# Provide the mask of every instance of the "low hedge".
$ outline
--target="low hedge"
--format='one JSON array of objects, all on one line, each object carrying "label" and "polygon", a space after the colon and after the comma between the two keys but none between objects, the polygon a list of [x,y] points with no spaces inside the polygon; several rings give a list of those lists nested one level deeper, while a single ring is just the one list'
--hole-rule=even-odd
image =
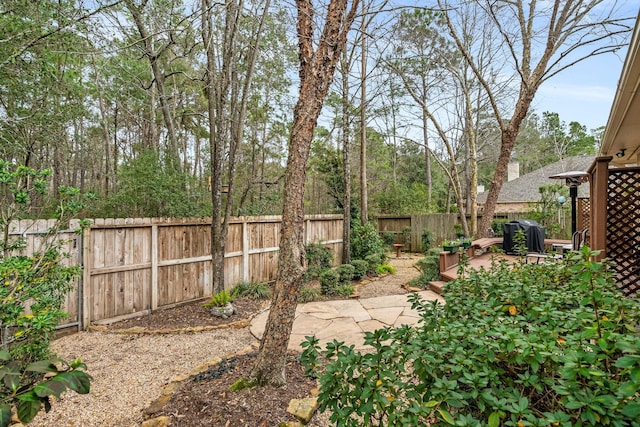
[{"label": "low hedge", "polygon": [[640,426],[640,303],[619,293],[606,265],[589,260],[595,254],[584,248],[561,263],[551,265],[497,262],[487,271],[468,271],[465,276],[448,284],[445,291],[446,304],[422,301],[416,294],[409,297],[421,316],[419,325],[382,329],[366,334],[365,343],[372,348],[362,353],[335,340],[322,350],[314,337],[304,342],[302,360],[308,373],[320,377],[319,401],[322,410],[331,410],[331,420],[343,426],[459,425],[472,426],[584,426],[589,425]]}]

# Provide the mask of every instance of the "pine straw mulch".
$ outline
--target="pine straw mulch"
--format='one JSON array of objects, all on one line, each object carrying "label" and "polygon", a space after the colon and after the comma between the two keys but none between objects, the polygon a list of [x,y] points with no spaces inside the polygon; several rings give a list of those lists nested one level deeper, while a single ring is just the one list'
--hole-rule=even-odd
[{"label": "pine straw mulch", "polygon": [[[248,426],[279,426],[295,422],[296,418],[287,412],[288,403],[293,399],[310,397],[316,393],[318,385],[316,381],[307,377],[298,359],[298,354],[290,353],[287,358],[286,373],[287,384],[283,387],[252,387],[230,392],[229,387],[241,378],[247,378],[254,363],[256,352],[254,347],[251,351],[230,356],[204,371],[188,376],[178,384],[169,384],[164,394],[145,411],[145,419],[168,416],[172,427],[220,426],[225,427]],[[106,326],[112,332],[169,333],[203,330],[229,326],[244,327],[250,319],[267,307],[268,301],[258,301],[243,297],[233,300],[238,313],[226,319],[212,316],[207,308],[202,307],[202,302],[191,303],[116,323]],[[389,281],[373,278],[370,284],[361,287],[360,298],[409,292],[401,286],[408,281],[408,276],[417,276],[416,272],[406,269],[406,273],[388,276]],[[328,413],[315,415],[306,426],[313,427],[329,426]]]}]

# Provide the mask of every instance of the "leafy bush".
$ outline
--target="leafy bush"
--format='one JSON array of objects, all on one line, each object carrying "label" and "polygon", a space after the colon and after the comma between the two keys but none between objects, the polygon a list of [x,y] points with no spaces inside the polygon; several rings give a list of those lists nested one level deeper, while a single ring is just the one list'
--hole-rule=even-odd
[{"label": "leafy bush", "polygon": [[15,236],[10,233],[12,220],[29,217],[35,209],[34,203],[45,196],[46,181],[51,174],[49,170],[39,171],[23,166],[17,166],[5,161],[0,161],[0,194],[4,195],[0,208],[0,348],[8,350],[13,361],[26,365],[34,361],[49,358],[49,343],[57,325],[66,315],[61,309],[67,294],[72,288],[73,280],[81,275],[80,266],[68,264],[69,255],[63,252],[66,242],[60,240],[57,235],[59,230],[68,228],[68,220],[84,207],[91,195],[81,195],[78,189],[70,187],[60,187],[56,206],[49,208],[56,220],[54,226],[40,236],[40,251],[27,254],[22,251],[26,246],[25,236]]},{"label": "leafy bush", "polygon": [[376,271],[379,274],[386,274],[384,273],[395,274],[396,272],[396,268],[388,264],[381,264],[377,266]]},{"label": "leafy bush", "polygon": [[439,251],[437,252],[431,252],[416,262],[416,266],[421,272],[420,276],[409,283],[412,286],[416,286],[426,288],[430,281],[438,280],[440,275],[439,266]]},{"label": "leafy bush", "polygon": [[377,253],[375,254],[366,255],[365,260],[368,264],[367,271],[368,274],[377,274],[378,267],[384,263],[386,259],[386,255]]},{"label": "leafy bush", "polygon": [[351,261],[351,264],[354,268],[353,278],[357,280],[362,278],[367,274],[367,270],[369,265],[367,261],[365,260],[356,259]]},{"label": "leafy bush", "polygon": [[353,294],[354,288],[351,284],[339,284],[335,289],[334,294],[338,296],[347,297]]},{"label": "leafy bush", "polygon": [[299,293],[298,298],[298,302],[301,303],[311,302],[320,299],[321,295],[321,291],[316,288],[306,286],[302,286]]},{"label": "leafy bush", "polygon": [[330,269],[322,272],[319,278],[321,289],[322,294],[327,295],[336,295],[336,289],[339,284],[339,277],[338,272],[334,269]]},{"label": "leafy bush", "polygon": [[321,293],[319,289],[306,286],[301,286],[298,296],[298,303],[304,303],[311,302],[320,299]]},{"label": "leafy bush", "polygon": [[305,249],[307,264],[307,269],[305,273],[305,279],[309,280],[314,278],[318,278],[321,272],[332,267],[334,261],[333,256],[333,252],[327,247],[318,243],[314,243],[306,245]]},{"label": "leafy bush", "polygon": [[401,230],[401,243],[402,243],[407,246],[410,246],[411,242],[411,231],[412,231],[411,227],[407,226]]},{"label": "leafy bush", "polygon": [[271,291],[270,287],[267,284],[259,282],[242,282],[234,286],[233,293],[239,297],[246,297],[257,300],[262,299],[267,299],[270,297]]},{"label": "leafy bush", "polygon": [[431,247],[432,247],[434,240],[434,238],[433,233],[428,230],[424,229],[422,233],[421,243],[422,251],[426,254]]},{"label": "leafy bush", "polygon": [[505,219],[497,219],[492,221],[492,223],[491,227],[493,231],[494,236],[497,237],[502,237],[504,233],[503,225],[509,222],[511,220]]},{"label": "leafy bush", "polygon": [[385,244],[385,245],[390,246],[395,242],[395,234],[392,232],[383,232],[381,236],[382,239]]},{"label": "leafy bush", "polygon": [[342,264],[335,269],[338,275],[338,280],[340,285],[350,285],[353,277],[355,273],[355,267],[350,264]]},{"label": "leafy bush", "polygon": [[0,349],[0,427],[6,427],[11,424],[12,412],[12,407],[16,407],[16,415],[21,422],[28,423],[34,418],[44,405],[46,413],[51,409],[50,396],[54,396],[59,399],[62,394],[69,389],[81,394],[89,393],[91,377],[85,372],[86,365],[79,359],[67,363],[60,359],[43,360],[32,363],[23,368],[21,362],[12,359],[8,351]]},{"label": "leafy bush", "polygon": [[373,223],[369,222],[364,226],[358,221],[353,221],[351,228],[351,256],[355,259],[366,259],[367,255],[378,254],[383,255],[385,251],[385,243],[379,235]]},{"label": "leafy bush", "polygon": [[373,348],[363,353],[334,340],[322,350],[314,336],[303,343],[302,364],[320,378],[319,407],[332,410],[331,420],[344,426],[377,425],[433,425],[513,426],[588,425],[637,426],[640,415],[640,337],[638,331],[640,319],[640,303],[619,293],[606,265],[590,261],[594,254],[586,247],[564,262],[551,265],[495,263],[489,271],[468,271],[465,276],[446,285],[446,305],[422,301],[416,294],[409,296],[422,321],[414,327],[385,328],[366,334],[365,343]]}]

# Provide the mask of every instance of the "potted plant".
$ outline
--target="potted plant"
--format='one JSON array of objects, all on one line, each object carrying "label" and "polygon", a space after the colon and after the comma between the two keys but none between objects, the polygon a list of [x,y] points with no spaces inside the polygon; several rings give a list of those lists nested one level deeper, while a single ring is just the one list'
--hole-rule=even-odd
[{"label": "potted plant", "polygon": [[471,246],[472,240],[471,238],[466,237],[461,239],[460,240],[460,244],[464,249],[468,249]]},{"label": "potted plant", "polygon": [[458,223],[457,223],[455,224],[454,225],[454,231],[457,237],[459,238],[464,236],[464,232],[462,224]]},{"label": "potted plant", "polygon": [[460,242],[457,240],[446,240],[442,242],[443,250],[448,252],[453,253],[460,247]]}]

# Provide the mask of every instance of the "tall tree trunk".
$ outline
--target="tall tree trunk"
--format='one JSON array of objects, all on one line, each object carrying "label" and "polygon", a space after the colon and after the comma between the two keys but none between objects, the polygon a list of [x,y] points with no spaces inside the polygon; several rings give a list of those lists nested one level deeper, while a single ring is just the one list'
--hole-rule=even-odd
[{"label": "tall tree trunk", "polygon": [[305,256],[303,236],[304,218],[304,187],[306,180],[306,169],[313,133],[325,98],[328,92],[341,51],[344,47],[347,35],[355,16],[358,0],[352,0],[352,9],[346,14],[348,0],[331,0],[328,8],[322,35],[314,52],[314,8],[312,0],[297,0],[298,19],[297,26],[299,40],[300,80],[299,98],[296,104],[290,137],[289,152],[285,176],[283,215],[277,276],[269,316],[256,361],[250,376],[259,384],[280,386],[286,384],[285,369],[286,354],[302,279]]},{"label": "tall tree trunk", "polygon": [[346,53],[346,49],[343,49],[342,60],[342,112],[343,164],[343,183],[344,187],[343,202],[343,244],[342,263],[347,264],[351,262],[350,253],[350,234],[351,212],[351,192],[350,137],[351,137],[350,130],[351,118],[349,96],[349,78],[348,61]]},{"label": "tall tree trunk", "polygon": [[172,155],[175,166],[179,169],[180,164],[178,160],[179,156],[178,147],[173,117],[170,110],[164,85],[165,79],[164,73],[160,70],[158,59],[163,51],[166,50],[166,46],[160,51],[155,50],[153,44],[153,38],[147,30],[142,18],[142,10],[146,4],[146,0],[140,7],[134,5],[132,1],[128,0],[125,3],[132,16],[141,39],[142,46],[144,47],[144,53],[150,64],[155,83],[156,90],[158,91],[160,105],[162,114],[167,130],[167,136],[169,148]]},{"label": "tall tree trunk", "polygon": [[360,152],[361,168],[360,180],[361,188],[361,224],[366,225],[368,218],[368,190],[367,167],[367,146],[366,123],[366,34],[366,22],[365,3],[363,0],[362,5],[362,11],[361,40],[362,45],[361,70],[361,94],[360,117],[360,138],[361,148]]},{"label": "tall tree trunk", "polygon": [[[239,45],[240,21],[244,6],[242,0],[233,0],[225,3],[225,21],[222,48],[219,52],[214,42],[212,6],[212,0],[202,0],[202,35],[207,58],[207,99],[210,128],[211,172],[212,223],[211,234],[213,267],[212,282],[213,292],[218,293],[224,289],[224,259],[229,220],[232,212],[237,152],[243,137],[247,104],[263,28],[271,0],[266,0],[258,28],[252,36],[251,47],[247,48]],[[227,161],[227,175],[228,182],[226,204],[222,200],[225,157]],[[244,81],[238,81],[238,62],[242,62],[246,68]],[[216,61],[222,62],[219,68]]]}]

